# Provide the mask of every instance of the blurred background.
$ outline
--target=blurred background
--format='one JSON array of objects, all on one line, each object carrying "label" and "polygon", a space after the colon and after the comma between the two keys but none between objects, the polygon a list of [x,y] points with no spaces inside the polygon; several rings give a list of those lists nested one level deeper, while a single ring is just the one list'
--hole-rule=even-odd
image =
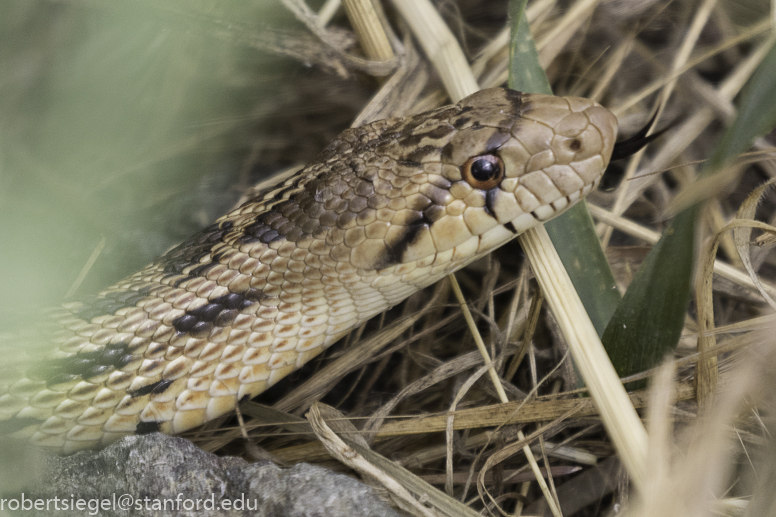
[{"label": "blurred background", "polygon": [[[62,299],[95,292],[151,261],[173,245],[229,210],[244,190],[258,178],[284,166],[307,161],[352,120],[360,102],[356,91],[341,96],[347,72],[337,74],[267,49],[288,37],[295,43],[314,43],[302,24],[278,2],[204,1],[125,2],[8,0],[0,4],[0,331],[11,330],[38,305],[57,305]],[[92,262],[81,282],[78,274]],[[310,95],[311,84],[317,83],[315,95]]]}]

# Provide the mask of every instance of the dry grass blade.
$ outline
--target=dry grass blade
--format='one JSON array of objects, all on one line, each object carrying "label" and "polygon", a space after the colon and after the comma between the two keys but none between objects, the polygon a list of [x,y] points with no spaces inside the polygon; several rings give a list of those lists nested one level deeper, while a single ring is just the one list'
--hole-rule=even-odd
[{"label": "dry grass blade", "polygon": [[717,235],[700,254],[704,257],[703,264],[696,278],[695,293],[695,298],[698,309],[698,339],[697,348],[701,356],[696,372],[695,378],[697,390],[697,398],[700,411],[708,411],[712,406],[718,378],[717,357],[707,352],[716,346],[716,337],[714,333],[714,320],[713,291],[712,287],[714,262],[720,240]]},{"label": "dry grass blade", "polygon": [[[517,453],[521,451],[525,453],[529,444],[534,440],[540,439],[543,434],[549,430],[552,429],[572,415],[574,410],[569,411],[569,412],[559,416],[554,422],[540,427],[526,437],[522,433],[518,434],[518,440],[496,451],[489,456],[480,470],[477,480],[477,489],[482,500],[490,499],[491,503],[504,515],[506,515],[497,502],[486,488],[486,474],[499,464]],[[546,500],[549,510],[555,515],[562,515],[559,502],[555,493],[553,493],[553,497]],[[534,472],[534,476],[537,477],[537,472]],[[541,470],[539,470],[539,475],[541,475]]]},{"label": "dry grass blade", "polygon": [[367,105],[361,111],[352,123],[352,128],[383,118],[407,115],[429,79],[429,75],[426,64],[422,62],[414,45],[411,41],[406,41],[404,46],[406,50],[404,58],[396,73],[391,76]]},{"label": "dry grass blade", "polygon": [[[710,108],[703,108],[672,131],[677,136],[664,142],[657,154],[642,169],[647,170],[660,170],[665,168],[685,150],[690,144],[694,142],[716,117],[715,111]],[[773,45],[773,35],[770,39],[758,45],[757,49],[737,66],[735,71],[728,76],[717,89],[718,97],[729,104],[754,72]],[[631,206],[646,189],[657,181],[657,177],[644,177],[639,174],[639,179],[625,183],[627,191],[620,206],[620,211],[614,212],[620,214],[627,207]]]},{"label": "dry grass blade", "polygon": [[553,25],[552,29],[541,37],[537,39],[536,46],[540,53],[540,64],[546,67],[552,62],[575,34],[584,24],[588,22],[600,0],[577,0],[568,10],[562,19],[557,23]]},{"label": "dry grass blade", "polygon": [[341,438],[335,434],[322,418],[318,406],[313,406],[308,413],[307,417],[316,434],[326,447],[328,451],[338,459],[356,470],[372,477],[384,486],[396,497],[401,507],[412,514],[432,517],[436,514],[426,507],[410,494],[414,493],[424,497],[426,502],[444,515],[455,516],[469,516],[474,517],[478,514],[464,505],[437,490],[405,469],[371,451],[365,446],[347,438]]},{"label": "dry grass blade", "polygon": [[326,0],[324,4],[318,12],[317,19],[319,25],[324,27],[330,22],[332,17],[334,16],[341,5],[341,0]]},{"label": "dry grass blade", "polygon": [[[682,43],[672,63],[672,71],[680,70],[686,63],[698,40],[701,31],[708,20],[716,0],[705,0],[694,16],[693,22],[684,36]],[[677,82],[678,77],[674,76],[664,85],[660,96],[653,109],[658,109],[654,120],[659,121],[667,103],[672,94]],[[644,155],[643,150],[634,155],[629,161],[625,177],[626,181],[631,179],[635,174],[641,160]],[[625,198],[626,190],[621,188],[614,206],[615,213],[621,213],[626,202]],[[611,236],[612,228],[607,228],[602,239],[604,243],[608,243]]]},{"label": "dry grass blade", "polygon": [[[682,66],[677,68],[671,73],[656,80],[630,96],[613,110],[619,117],[656,91],[663,88],[667,81],[672,81],[707,60],[742,42],[753,39],[772,29],[772,22],[768,20],[763,20],[734,37],[726,38],[722,43],[692,59]],[[714,105],[722,112],[732,117],[734,113],[728,107],[722,108],[725,100],[717,98]]]},{"label": "dry grass blade", "polygon": [[419,42],[431,62],[435,67],[451,99],[455,102],[466,96],[480,89],[456,40],[431,3],[426,0],[392,0],[395,5]]},{"label": "dry grass blade", "polygon": [[733,229],[736,246],[745,268],[754,284],[765,300],[770,304],[772,308],[776,309],[776,302],[767,291],[752,264],[751,255],[749,251],[751,231],[754,227],[772,234],[776,233],[776,227],[754,221],[755,212],[766,191],[772,187],[776,179],[772,179],[756,189],[749,195],[738,211],[737,220],[732,221],[726,229]]},{"label": "dry grass blade", "polygon": [[733,164],[727,170],[711,175],[700,178],[680,191],[668,206],[665,212],[665,218],[667,219],[672,217],[684,210],[692,206],[717,197],[727,191],[740,180],[740,175],[743,171],[744,167],[738,164]]},{"label": "dry grass blade", "polygon": [[324,393],[327,387],[338,380],[343,376],[362,364],[363,358],[367,357],[381,349],[400,336],[411,327],[425,314],[421,311],[394,324],[369,340],[360,344],[337,360],[326,366],[322,372],[293,390],[294,391],[273,405],[276,409],[285,410],[308,407]]},{"label": "dry grass blade", "polygon": [[[739,427],[742,416],[751,411],[754,404],[765,399],[767,407],[772,407],[772,376],[769,370],[775,366],[773,351],[761,346],[738,364],[732,375],[736,381],[728,386],[713,410],[682,433],[682,448],[686,450],[679,458],[672,451],[673,445],[666,440],[654,441],[656,448],[649,451],[653,464],[660,463],[664,476],[651,478],[649,492],[642,493],[636,503],[626,514],[630,517],[658,515],[669,517],[692,514],[699,515],[741,515],[748,503],[738,498],[722,498],[730,483],[728,466],[735,449],[734,442],[741,444]],[[652,413],[664,412],[663,417],[655,419],[654,426],[665,426],[654,431],[664,437],[671,436],[670,420],[665,414],[670,408],[664,405],[653,408]],[[661,375],[660,385],[656,383],[655,393],[663,393],[662,401],[656,398],[656,403],[666,404],[672,390],[670,375]],[[772,499],[772,487],[763,484],[756,493],[755,499]],[[766,422],[759,422],[763,427],[772,428],[772,419],[768,418]],[[766,513],[754,513],[750,515],[766,515]]]},{"label": "dry grass blade", "polygon": [[643,498],[648,499],[660,497],[660,488],[656,480],[665,479],[669,474],[669,466],[666,462],[666,456],[659,453],[667,450],[671,439],[671,430],[673,426],[671,411],[675,402],[675,387],[673,383],[675,376],[675,364],[668,362],[659,368],[657,373],[653,378],[653,385],[650,391],[649,410],[647,417],[648,427],[649,446],[648,467],[651,474],[645,487]]},{"label": "dry grass blade", "polygon": [[[421,392],[430,386],[468,370],[481,363],[481,356],[476,352],[471,352],[457,358],[447,361],[427,375],[410,384],[390,400],[382,405],[369,419],[364,426],[362,431],[368,436],[370,441],[383,427],[384,422],[397,405],[409,397]],[[489,364],[487,368],[493,368]]]},{"label": "dry grass blade", "polygon": [[381,21],[377,13],[371,0],[344,0],[343,5],[348,16],[362,46],[366,55],[370,58],[376,60],[389,60],[394,57],[394,53],[384,29],[384,25]]},{"label": "dry grass blade", "polygon": [[[506,470],[501,473],[503,477],[502,483],[520,483],[533,480],[534,478],[533,474],[516,470]],[[555,467],[548,470],[542,467],[542,474],[546,477],[550,474],[553,476],[563,476],[573,474],[581,470],[579,467]],[[446,479],[446,475],[427,475],[422,477],[423,480],[430,483],[439,484],[445,483]],[[468,473],[455,473],[452,478],[453,484],[463,484],[467,482],[468,478]],[[487,473],[483,479],[484,483],[489,484],[495,482],[495,476],[491,473]]]},{"label": "dry grass blade", "polygon": [[97,244],[76,278],[64,296],[65,299],[72,297],[77,291],[86,276],[104,249],[106,242],[105,236]]},{"label": "dry grass blade", "polygon": [[[457,299],[460,305],[468,326],[475,340],[478,349],[486,365],[488,373],[499,397],[502,403],[508,403],[508,399],[501,382],[491,361],[490,356],[468,308],[466,301],[455,277],[451,275],[450,280]],[[551,512],[556,516],[560,517],[560,511],[559,506],[554,496],[550,491],[541,473],[541,469],[538,464],[527,442],[521,447],[528,460],[535,477],[541,489],[544,494]],[[517,435],[519,440],[524,440],[524,435],[521,429]],[[448,424],[448,430],[453,426],[450,420]]]},{"label": "dry grass blade", "polygon": [[393,497],[398,506],[412,515],[423,517],[435,517],[436,514],[415,499],[401,484],[374,465],[339,438],[324,421],[317,406],[313,406],[308,413],[308,419],[315,433],[332,456],[356,471],[368,476],[386,488]]},{"label": "dry grass blade", "polygon": [[500,399],[504,403],[509,402],[501,382],[489,356],[486,346],[478,330],[459,285],[453,274],[449,278],[456,297],[457,298],[467,324],[473,336],[478,349],[484,360],[488,369],[488,373]]},{"label": "dry grass blade", "polygon": [[[551,401],[517,402],[459,410],[454,413],[454,429],[473,429],[506,425],[517,423],[529,423],[553,420],[567,413],[576,418],[583,418],[598,414],[598,408],[591,399],[560,399]],[[404,419],[385,424],[376,435],[376,437],[393,436],[407,434],[420,434],[437,431],[443,431],[446,427],[449,415],[443,414]],[[630,395],[629,402],[630,407],[643,408],[647,405],[646,392],[639,391]],[[691,384],[684,384],[679,387],[677,398],[681,400],[689,400],[695,396],[695,387]]]},{"label": "dry grass blade", "polygon": [[532,241],[550,242],[546,232],[541,228],[524,233],[520,238],[524,250],[534,268],[540,285],[562,328],[575,361],[600,412],[607,429],[614,442],[629,473],[638,487],[644,481],[646,453],[646,433],[617,376],[592,324],[586,316],[571,282],[562,266],[551,244],[540,245]]}]

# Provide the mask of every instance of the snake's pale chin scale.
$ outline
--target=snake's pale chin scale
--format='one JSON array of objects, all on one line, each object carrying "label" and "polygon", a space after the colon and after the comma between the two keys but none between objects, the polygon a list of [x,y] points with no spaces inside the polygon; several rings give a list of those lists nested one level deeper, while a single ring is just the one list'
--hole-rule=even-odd
[{"label": "snake's pale chin scale", "polygon": [[[51,313],[52,331],[41,329],[52,349],[31,360],[5,364],[0,384],[0,432],[65,453],[84,448],[103,446],[127,434],[153,432],[180,433],[233,410],[236,404],[266,390],[369,318],[401,302],[411,294],[484,255],[523,232],[564,211],[595,188],[607,164],[616,135],[616,117],[590,100],[523,94],[502,88],[480,91],[456,104],[407,118],[384,120],[343,132],[311,165],[265,190],[139,272],[82,303],[70,303]],[[495,180],[460,168],[481,155],[500,168]]]},{"label": "snake's pale chin scale", "polygon": [[479,236],[479,241],[477,251],[477,255],[482,255],[487,253],[504,242],[510,240],[514,235],[514,233],[503,225],[498,225]]},{"label": "snake's pale chin scale", "polygon": [[536,218],[530,213],[523,213],[516,218],[511,221],[511,224],[514,229],[514,234],[518,235],[523,232],[536,226],[537,222]]}]

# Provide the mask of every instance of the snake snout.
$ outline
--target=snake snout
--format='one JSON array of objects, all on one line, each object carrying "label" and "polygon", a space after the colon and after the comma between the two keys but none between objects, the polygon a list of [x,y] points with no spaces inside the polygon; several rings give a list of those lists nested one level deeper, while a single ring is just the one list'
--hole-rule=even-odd
[{"label": "snake snout", "polygon": [[590,100],[573,97],[558,97],[526,93],[523,97],[523,112],[511,129],[511,138],[500,147],[499,154],[506,166],[506,178],[500,185],[500,193],[492,194],[495,215],[501,224],[510,225],[519,233],[557,215],[585,196],[596,187],[609,161],[617,134],[617,119],[610,111]]}]

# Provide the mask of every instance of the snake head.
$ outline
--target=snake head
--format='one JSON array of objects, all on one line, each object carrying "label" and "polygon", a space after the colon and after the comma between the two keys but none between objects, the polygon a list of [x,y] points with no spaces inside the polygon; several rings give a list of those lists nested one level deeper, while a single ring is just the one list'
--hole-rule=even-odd
[{"label": "snake head", "polygon": [[376,269],[418,261],[446,261],[455,269],[503,244],[518,234],[558,215],[584,197],[596,187],[609,161],[617,134],[617,119],[610,111],[587,99],[521,93],[510,89],[495,88],[480,91],[453,105],[411,117],[377,122],[354,130],[360,139],[347,138],[356,146],[352,154],[368,157],[358,163],[362,170],[358,176],[375,190],[370,203],[377,217],[365,227],[366,240],[351,252],[351,262],[359,268]]}]

